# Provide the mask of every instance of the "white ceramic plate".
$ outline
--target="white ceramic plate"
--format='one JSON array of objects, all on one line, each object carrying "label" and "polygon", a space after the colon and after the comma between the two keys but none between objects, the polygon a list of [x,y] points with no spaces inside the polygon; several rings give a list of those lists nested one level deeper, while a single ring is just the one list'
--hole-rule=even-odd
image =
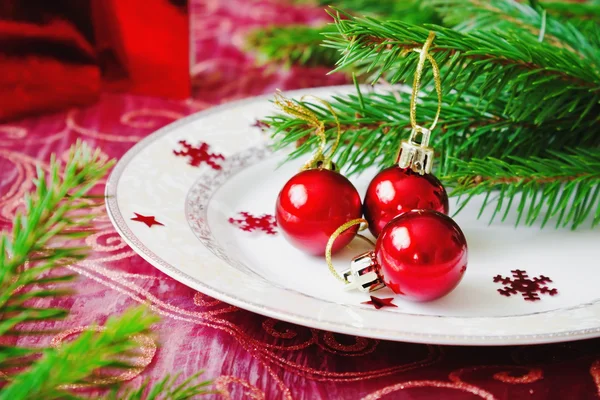
[{"label": "white ceramic plate", "polygon": [[[275,111],[267,96],[216,107],[180,120],[156,132],[133,147],[115,167],[106,188],[108,212],[117,230],[132,248],[154,266],[180,282],[223,301],[257,313],[298,324],[336,332],[389,340],[458,345],[501,345],[557,342],[600,336],[600,231],[584,227],[575,232],[535,226],[514,228],[514,217],[489,225],[486,217],[476,218],[482,199],[476,199],[455,218],[467,237],[469,248],[469,265],[463,281],[449,296],[431,303],[411,303],[395,298],[396,308],[385,307],[378,310],[361,303],[369,300],[367,293],[343,291],[338,281],[328,273],[324,260],[305,255],[288,244],[280,234],[272,235],[260,230],[246,231],[229,222],[229,218],[240,219],[240,211],[256,216],[273,213],[277,194],[286,181],[296,173],[301,162],[285,164],[278,168],[286,154],[273,154],[267,149],[268,135],[254,125],[256,120]],[[518,288],[523,281],[511,273],[516,270],[526,271],[530,278],[549,277],[552,281],[541,280],[529,295],[540,299],[527,302],[525,293],[517,292],[505,297],[497,291],[506,285],[494,281],[494,276],[513,277],[507,288]],[[201,157],[176,156],[174,150],[182,150],[181,139],[198,149],[202,142],[209,146],[208,152],[225,158],[208,157],[215,169]],[[340,269],[347,267],[352,256],[366,250],[363,241],[356,240],[334,260]],[[354,89],[345,87],[311,89],[287,94],[293,96],[309,93],[325,98],[334,93],[346,93]],[[149,228],[143,223],[132,220],[134,213],[155,217],[163,226],[155,225]],[[353,180],[360,192],[364,192],[374,170]],[[372,294],[381,298],[392,297],[393,293],[386,288]],[[558,290],[552,297],[544,288]],[[193,159],[199,162],[198,166],[189,165]]]}]

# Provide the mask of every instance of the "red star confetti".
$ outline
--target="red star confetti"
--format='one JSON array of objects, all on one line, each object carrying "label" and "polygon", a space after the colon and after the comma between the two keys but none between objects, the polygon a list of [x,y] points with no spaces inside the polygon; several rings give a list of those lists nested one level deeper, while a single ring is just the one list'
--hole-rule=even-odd
[{"label": "red star confetti", "polygon": [[131,220],[144,223],[145,224],[150,228],[154,225],[158,225],[163,226],[165,225],[161,223],[156,220],[154,216],[145,216],[134,212],[135,216],[134,218],[131,218]]},{"label": "red star confetti", "polygon": [[396,307],[398,306],[394,304],[391,302],[395,299],[393,298],[378,298],[374,296],[370,296],[371,301],[362,302],[361,304],[373,305],[375,309],[380,309],[383,307]]}]

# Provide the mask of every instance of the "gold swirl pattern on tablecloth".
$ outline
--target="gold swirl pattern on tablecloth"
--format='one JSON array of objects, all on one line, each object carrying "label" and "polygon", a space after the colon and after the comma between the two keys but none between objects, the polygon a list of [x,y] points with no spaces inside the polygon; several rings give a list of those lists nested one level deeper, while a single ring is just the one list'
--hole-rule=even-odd
[{"label": "gold swirl pattern on tablecloth", "polygon": [[[0,218],[8,221],[12,221],[18,208],[24,204],[23,202],[24,195],[34,188],[33,179],[36,175],[36,165],[48,172],[48,165],[33,158],[17,152],[0,149],[0,157],[4,158],[14,165],[16,169],[16,177],[7,189],[5,193],[0,196]],[[3,171],[2,177],[10,176]]]},{"label": "gold swirl pattern on tablecloth", "polygon": [[[144,108],[140,109],[134,110],[125,113],[121,116],[120,121],[122,124],[129,127],[145,129],[155,129],[162,126],[167,122],[171,122],[184,117],[184,114],[164,109],[151,109]],[[160,121],[155,120],[159,117]]]},{"label": "gold swirl pattern on tablecloth", "polygon": [[596,390],[599,397],[600,395],[600,359],[596,359],[591,365],[589,370],[590,374],[591,375],[596,386]]},{"label": "gold swirl pattern on tablecloth", "polygon": [[[139,354],[134,357],[130,356],[125,359],[121,360],[134,367],[129,369],[115,376],[102,376],[98,371],[98,377],[94,379],[88,384],[78,384],[66,385],[61,388],[66,389],[79,389],[99,385],[105,385],[113,383],[131,380],[143,372],[143,371],[152,361],[156,352],[157,347],[153,339],[146,335],[135,335],[130,338],[140,345],[139,350]],[[100,333],[106,329],[101,326],[79,326],[67,330],[55,336],[51,341],[51,346],[58,348],[65,339],[72,335],[92,330]]]},{"label": "gold swirl pattern on tablecloth", "polygon": [[63,127],[59,130],[52,133],[46,133],[41,137],[37,137],[29,135],[30,129],[23,127],[12,125],[0,125],[0,145],[4,146],[17,145],[21,144],[24,139],[28,145],[37,144],[45,144],[50,143],[65,136],[69,132],[69,128],[63,120],[62,114],[61,119]]},{"label": "gold swirl pattern on tablecloth", "polygon": [[86,245],[93,249],[94,252],[112,252],[127,248],[128,250],[128,246],[118,233],[113,230],[109,228],[98,232],[88,236],[85,240]]},{"label": "gold swirl pattern on tablecloth", "polygon": [[78,124],[76,120],[78,110],[75,109],[68,112],[67,115],[66,121],[68,128],[84,136],[96,139],[117,142],[135,143],[141,140],[142,136],[124,135],[110,134],[102,132],[92,129],[86,128]]},{"label": "gold swirl pattern on tablecloth", "polygon": [[203,294],[199,292],[196,292],[193,297],[193,301],[197,306],[206,307],[213,307],[215,306],[225,304],[219,300],[210,298],[210,297]]},{"label": "gold swirl pattern on tablecloth", "polygon": [[320,331],[315,329],[312,330],[315,343],[323,350],[333,354],[345,356],[363,356],[371,353],[375,351],[380,341],[375,339],[370,339],[362,337],[356,336],[353,337],[355,343],[346,344],[342,343],[336,339],[336,336],[341,336],[348,337],[344,335],[338,335],[331,332]]},{"label": "gold swirl pattern on tablecloth", "polygon": [[234,376],[221,376],[214,380],[214,384],[215,388],[219,393],[223,399],[228,400],[232,400],[231,393],[229,387],[232,384],[241,386],[244,389],[242,394],[237,396],[237,398],[243,398],[255,400],[265,400],[265,393],[261,390],[255,386],[251,384],[246,380],[238,378]]},{"label": "gold swirl pattern on tablecloth", "polygon": [[0,125],[0,136],[12,140],[17,140],[22,139],[26,137],[28,133],[27,129],[22,127],[7,125]]},{"label": "gold swirl pattern on tablecloth", "polygon": [[285,328],[285,330],[281,331],[278,330],[274,327],[278,324],[282,322],[271,318],[269,318],[262,322],[262,326],[265,331],[272,336],[276,338],[285,339],[293,339],[299,334],[293,330],[289,328]]},{"label": "gold swirl pattern on tablecloth", "polygon": [[[497,381],[513,385],[520,385],[531,384],[539,381],[544,378],[543,369],[533,367],[515,366],[489,365],[480,365],[482,366],[477,366],[462,368],[451,372],[448,377],[451,382],[458,384],[465,384],[472,385],[465,381],[464,374],[469,373],[501,369],[502,371],[497,372],[492,375],[492,378]],[[525,372],[518,376],[513,371],[523,371]]]},{"label": "gold swirl pattern on tablecloth", "polygon": [[[488,400],[496,400],[496,397],[491,393],[476,386],[460,382],[457,383],[433,380],[417,380],[413,381],[408,381],[392,385],[376,391],[362,398],[362,400],[377,400],[389,394],[414,388],[426,388],[449,389],[458,390],[478,396],[483,399]],[[438,392],[436,393],[437,398],[442,398],[443,395]]]}]

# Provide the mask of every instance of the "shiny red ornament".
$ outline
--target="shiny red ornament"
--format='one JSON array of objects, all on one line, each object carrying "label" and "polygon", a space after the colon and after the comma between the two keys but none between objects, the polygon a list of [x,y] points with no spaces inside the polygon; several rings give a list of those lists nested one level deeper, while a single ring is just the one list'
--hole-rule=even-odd
[{"label": "shiny red ornament", "polygon": [[383,228],[395,217],[407,211],[418,209],[428,209],[447,214],[449,209],[447,193],[441,182],[431,174],[420,175],[408,168],[404,169],[396,165],[378,173],[369,184],[364,200],[363,211],[365,218],[368,222],[370,231],[377,238]]},{"label": "shiny red ornament", "polygon": [[[351,220],[361,218],[361,201],[359,193],[350,181],[342,175],[329,169],[314,168],[298,173],[287,182],[279,194],[276,205],[276,221],[286,239],[294,246],[310,254],[320,256],[324,255],[327,243],[330,237],[338,227]],[[332,249],[333,253],[346,246],[354,237],[358,229],[357,225],[341,234]]]},{"label": "shiny red ornament", "polygon": [[375,254],[379,275],[388,287],[400,296],[413,301],[430,301],[446,295],[456,287],[462,278],[467,266],[467,243],[464,235],[458,225],[449,217],[439,212],[428,210],[414,210],[403,214],[390,221],[381,232],[376,244]]}]

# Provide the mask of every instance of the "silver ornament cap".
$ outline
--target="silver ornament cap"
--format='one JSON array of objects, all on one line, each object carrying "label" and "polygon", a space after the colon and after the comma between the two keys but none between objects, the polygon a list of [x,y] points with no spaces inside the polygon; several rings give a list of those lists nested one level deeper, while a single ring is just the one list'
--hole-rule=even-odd
[{"label": "silver ornament cap", "polygon": [[346,290],[350,290],[357,289],[363,292],[371,292],[383,288],[385,285],[377,272],[379,268],[375,258],[375,254],[372,250],[357,256],[352,260],[350,268],[342,273],[343,278],[347,283],[345,287]]},{"label": "silver ornament cap", "polygon": [[[398,158],[398,164],[400,168],[409,168],[422,175],[431,173],[433,164],[434,152],[433,148],[428,146],[431,132],[429,129],[417,126],[417,129],[413,129],[408,140],[402,141]],[[419,133],[421,134],[421,143],[417,143],[416,139]]]}]

